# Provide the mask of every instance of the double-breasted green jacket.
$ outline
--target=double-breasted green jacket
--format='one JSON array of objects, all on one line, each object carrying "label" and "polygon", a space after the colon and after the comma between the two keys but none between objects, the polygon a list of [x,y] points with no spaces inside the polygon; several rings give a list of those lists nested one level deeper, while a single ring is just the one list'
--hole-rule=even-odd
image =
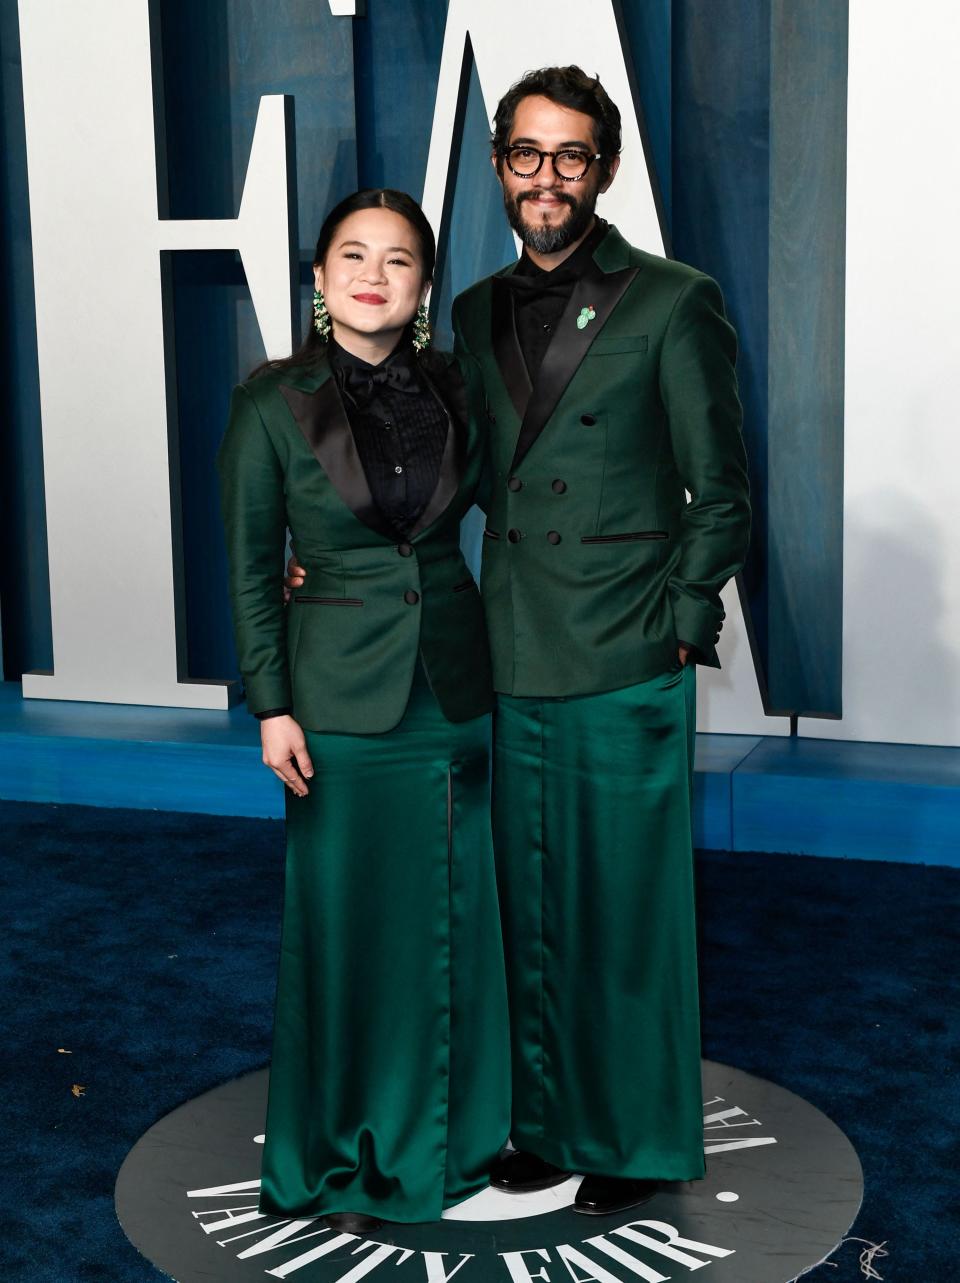
[{"label": "double-breasted green jacket", "polygon": [[482,377],[491,432],[491,478],[481,575],[496,691],[522,696],[571,696],[615,689],[651,678],[677,665],[678,640],[695,646],[699,661],[718,668],[716,648],[724,614],[719,591],[744,563],[751,516],[735,369],[736,335],[724,316],[721,292],[714,281],[691,268],[632,248],[611,226],[573,290],[532,388],[516,334],[508,277],[516,263],[465,291],[453,304],[457,351],[476,358]]},{"label": "double-breasted green jacket", "polygon": [[[467,404],[483,404],[476,369],[471,362],[436,356],[425,381],[447,410],[448,430],[437,485],[424,512],[406,539],[396,533],[374,504],[336,382],[325,356],[312,368],[268,372],[234,389],[227,429],[217,457],[229,566],[229,584],[238,657],[251,713],[292,706],[293,716],[309,731],[383,733],[399,723],[407,703],[418,653],[443,713],[451,722],[464,721],[489,711],[492,701],[489,654],[479,593],[459,548],[460,522],[473,501],[484,464],[484,442]],[[281,580],[287,528],[307,579],[286,608],[282,605]]]}]

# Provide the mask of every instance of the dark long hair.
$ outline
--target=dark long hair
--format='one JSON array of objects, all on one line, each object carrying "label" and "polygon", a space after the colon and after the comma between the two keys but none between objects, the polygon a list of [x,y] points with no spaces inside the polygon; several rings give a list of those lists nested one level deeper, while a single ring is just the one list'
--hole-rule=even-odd
[{"label": "dark long hair", "polygon": [[[313,266],[322,265],[339,226],[354,212],[375,208],[386,208],[405,218],[415,233],[419,246],[425,282],[432,280],[435,265],[436,249],[434,233],[420,205],[407,193],[393,189],[362,189],[341,200],[328,214],[321,227],[314,254]],[[315,365],[326,351],[326,341],[316,331],[311,319],[306,337],[298,350],[288,357],[265,361],[256,367],[248,377],[252,378],[267,372]],[[412,319],[406,328],[405,337],[412,337]]]},{"label": "dark long hair", "polygon": [[593,117],[596,127],[597,151],[601,154],[600,167],[605,176],[609,176],[611,159],[621,151],[621,118],[619,110],[609,97],[597,76],[590,77],[576,64],[563,67],[548,67],[528,72],[506,92],[499,102],[494,118],[492,149],[496,156],[498,169],[502,168],[504,152],[509,143],[516,109],[521,100],[529,96],[542,96],[559,105]]}]

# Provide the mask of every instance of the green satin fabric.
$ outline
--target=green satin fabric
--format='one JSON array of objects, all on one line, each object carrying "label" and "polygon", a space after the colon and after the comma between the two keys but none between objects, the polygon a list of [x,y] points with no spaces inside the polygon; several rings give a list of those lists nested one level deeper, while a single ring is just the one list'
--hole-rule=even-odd
[{"label": "green satin fabric", "polygon": [[568,1170],[629,1178],[694,1179],[704,1175],[691,813],[696,673],[692,665],[623,689],[577,698],[498,697],[494,745],[494,839],[505,942],[513,1050],[513,1144]]},{"label": "green satin fabric", "polygon": [[313,1216],[335,1211],[365,1212],[400,1222],[428,1221],[486,1184],[491,1163],[509,1129],[509,1055],[505,981],[489,819],[489,717],[453,724],[444,719],[419,667],[404,720],[382,735],[306,734],[315,772],[307,799],[288,797],[286,882],[260,1209],[282,1216]]}]

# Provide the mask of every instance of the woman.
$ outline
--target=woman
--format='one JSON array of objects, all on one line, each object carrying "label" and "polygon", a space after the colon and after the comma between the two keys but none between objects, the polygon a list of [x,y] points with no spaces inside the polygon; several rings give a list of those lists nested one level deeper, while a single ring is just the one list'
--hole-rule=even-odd
[{"label": "woman", "polygon": [[[260,1209],[284,1217],[321,1216],[334,1228],[362,1234],[383,1221],[423,1221],[481,1188],[509,1127],[506,997],[488,815],[489,660],[478,591],[459,549],[459,527],[477,488],[484,450],[478,426],[468,418],[466,380],[479,373],[427,351],[425,300],[434,265],[434,237],[419,206],[402,192],[359,191],[336,207],[323,224],[316,248],[314,326],[303,348],[288,360],[270,362],[234,392],[226,435],[218,455],[238,656],[251,711],[260,717],[264,760],[287,785],[285,897]],[[284,609],[278,587],[287,527],[311,581]]]}]

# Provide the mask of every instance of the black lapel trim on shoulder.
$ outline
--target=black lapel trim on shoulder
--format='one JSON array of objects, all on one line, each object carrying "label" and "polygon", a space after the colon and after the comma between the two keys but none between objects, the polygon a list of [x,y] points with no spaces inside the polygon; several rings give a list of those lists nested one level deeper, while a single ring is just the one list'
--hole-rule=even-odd
[{"label": "black lapel trim on shoulder", "polygon": [[[515,470],[545,426],[597,335],[601,332],[606,321],[638,273],[639,267],[631,267],[608,273],[603,272],[594,262],[577,282],[542,361],[522,423],[510,471]],[[577,327],[577,318],[585,307],[591,308],[596,314],[582,329]]]},{"label": "black lapel trim on shoulder", "polygon": [[500,277],[494,277],[491,282],[492,290],[491,313],[491,334],[493,350],[502,378],[519,419],[523,419],[530,401],[532,386],[517,334],[512,296],[508,282]]},{"label": "black lapel trim on shoulder", "polygon": [[362,523],[393,542],[399,541],[399,535],[375,504],[359,456],[347,416],[334,378],[329,378],[314,392],[308,393],[289,385],[280,385],[279,389],[306,441],[340,498]]}]

